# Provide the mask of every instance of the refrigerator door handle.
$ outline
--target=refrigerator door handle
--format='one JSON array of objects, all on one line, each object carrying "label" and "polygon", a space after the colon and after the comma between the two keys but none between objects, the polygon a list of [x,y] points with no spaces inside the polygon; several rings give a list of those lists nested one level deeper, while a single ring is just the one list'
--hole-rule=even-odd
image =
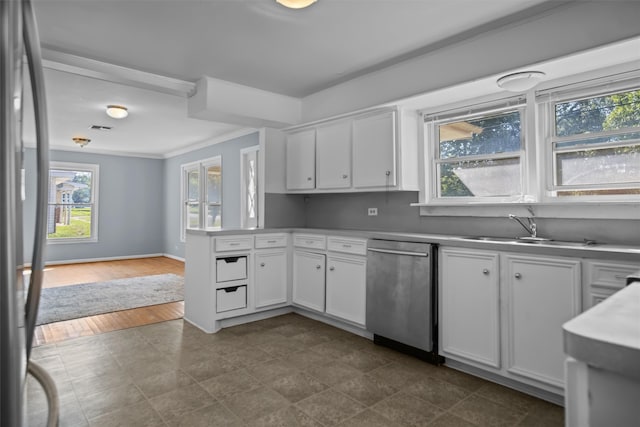
[{"label": "refrigerator door handle", "polygon": [[37,183],[36,206],[36,218],[30,280],[25,309],[26,317],[25,323],[27,360],[29,359],[32,346],[39,305],[44,269],[44,253],[46,237],[48,195],[49,155],[49,141],[48,126],[44,85],[44,77],[41,52],[34,11],[30,0],[23,0],[23,35],[28,63],[35,113],[35,121],[37,145]]}]

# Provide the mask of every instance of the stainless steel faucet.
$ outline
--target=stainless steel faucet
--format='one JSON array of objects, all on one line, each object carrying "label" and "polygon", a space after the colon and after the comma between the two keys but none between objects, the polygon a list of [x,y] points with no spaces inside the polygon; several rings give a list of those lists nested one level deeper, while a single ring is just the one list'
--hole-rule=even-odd
[{"label": "stainless steel faucet", "polygon": [[530,237],[537,238],[537,226],[535,222],[533,217],[525,217],[527,222],[524,221],[523,218],[517,216],[513,214],[509,214],[508,217],[513,220],[517,221],[529,234],[530,232]]}]

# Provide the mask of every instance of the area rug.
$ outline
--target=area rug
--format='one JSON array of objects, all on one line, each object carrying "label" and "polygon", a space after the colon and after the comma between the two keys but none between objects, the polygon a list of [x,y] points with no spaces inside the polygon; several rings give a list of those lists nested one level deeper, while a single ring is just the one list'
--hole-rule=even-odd
[{"label": "area rug", "polygon": [[36,324],[39,325],[134,308],[184,300],[183,286],[184,282],[183,277],[173,274],[162,274],[92,283],[73,285],[43,289]]}]

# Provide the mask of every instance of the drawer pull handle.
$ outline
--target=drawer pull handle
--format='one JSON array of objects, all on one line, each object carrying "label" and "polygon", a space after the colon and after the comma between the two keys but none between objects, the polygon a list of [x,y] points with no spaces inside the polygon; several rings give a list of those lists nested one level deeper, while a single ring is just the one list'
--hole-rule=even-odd
[{"label": "drawer pull handle", "polygon": [[321,269],[321,265],[316,265],[316,269],[319,269],[317,270]]},{"label": "drawer pull handle", "polygon": [[349,244],[343,244],[342,246],[345,248],[350,248],[353,246]]},{"label": "drawer pull handle", "polygon": [[235,263],[239,261],[240,257],[226,257],[224,258],[220,258],[225,261],[224,262],[228,264],[231,263]]},{"label": "drawer pull handle", "polygon": [[335,269],[334,265],[333,267],[332,265],[329,269],[330,271],[334,271]]},{"label": "drawer pull handle", "polygon": [[221,289],[224,290],[225,293],[232,293],[236,292],[239,288],[241,286],[238,286],[234,287],[230,287]]},{"label": "drawer pull handle", "polygon": [[622,280],[626,279],[626,276],[621,274],[616,274],[615,273],[614,278],[618,280]]},{"label": "drawer pull handle", "polygon": [[521,273],[515,273],[515,277],[516,279],[520,279],[522,277]]},{"label": "drawer pull handle", "polygon": [[306,240],[305,243],[310,245],[315,243],[313,242],[315,241],[310,240]]},{"label": "drawer pull handle", "polygon": [[488,275],[489,274],[489,270],[487,269],[483,269],[483,271],[482,271],[484,275]]},{"label": "drawer pull handle", "polygon": [[268,240],[267,243],[273,244],[278,242],[275,240]]},{"label": "drawer pull handle", "polygon": [[228,246],[237,246],[240,244],[236,242],[232,242],[228,244],[230,245]]},{"label": "drawer pull handle", "polygon": [[261,264],[260,262],[260,267],[265,267],[265,263],[263,261]]}]

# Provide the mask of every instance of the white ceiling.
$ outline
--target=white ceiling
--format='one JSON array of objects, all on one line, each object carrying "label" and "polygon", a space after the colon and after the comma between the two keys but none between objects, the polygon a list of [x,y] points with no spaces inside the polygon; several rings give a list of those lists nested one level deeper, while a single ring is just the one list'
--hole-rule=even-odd
[{"label": "white ceiling", "polygon": [[[435,46],[439,47],[507,23],[515,16],[519,19],[538,12],[549,3],[544,0],[320,0],[308,9],[292,11],[270,0],[34,0],[41,42],[46,52],[63,53],[193,83],[204,75],[294,97],[303,97],[342,82],[424,53]],[[187,97],[135,87],[105,76],[94,77],[50,68],[45,70],[50,115],[51,140],[53,148],[76,149],[70,138],[81,135],[93,141],[84,150],[161,156],[242,131],[237,126],[187,118]],[[115,121],[104,114],[106,104],[124,104],[130,109],[130,117]],[[113,126],[112,131],[91,131],[92,124]],[[34,137],[27,128],[25,138],[28,143]]]}]

